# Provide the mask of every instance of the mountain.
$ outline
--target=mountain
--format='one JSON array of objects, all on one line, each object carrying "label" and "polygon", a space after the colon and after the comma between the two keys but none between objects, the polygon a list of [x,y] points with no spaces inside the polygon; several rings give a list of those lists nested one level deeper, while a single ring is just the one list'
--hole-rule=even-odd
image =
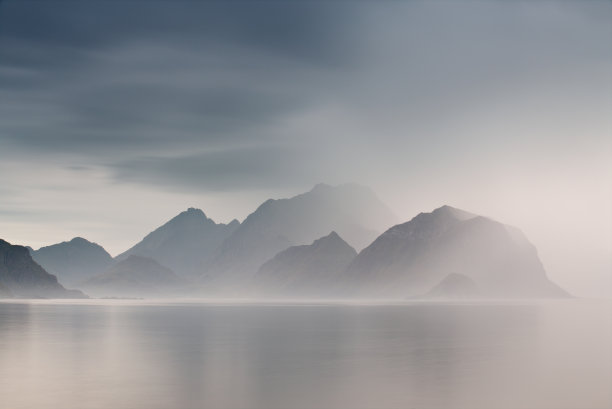
[{"label": "mountain", "polygon": [[259,295],[302,296],[321,297],[329,294],[336,275],[345,270],[358,253],[339,236],[335,231],[328,235],[316,240],[309,245],[292,246],[282,251],[261,266],[253,278],[255,291]]},{"label": "mountain", "polygon": [[210,257],[220,244],[236,230],[240,224],[236,219],[228,224],[217,224],[206,216],[201,209],[189,208],[146,236],[143,240],[125,252],[117,256],[117,260],[122,260],[132,255],[152,258],[161,264],[167,266],[180,275],[184,277],[192,278],[195,274],[201,272],[201,266],[209,261]]},{"label": "mountain", "polygon": [[116,263],[104,272],[84,282],[81,287],[92,296],[101,297],[166,297],[186,294],[187,282],[169,269],[161,265],[153,259],[134,255],[130,255],[125,259]]},{"label": "mountain", "polygon": [[11,295],[20,298],[86,298],[84,294],[76,290],[68,290],[58,283],[57,278],[46,271],[38,264],[33,260],[27,248],[22,246],[14,245],[0,239],[0,287],[6,295]]},{"label": "mountain", "polygon": [[476,283],[470,278],[462,274],[450,273],[443,280],[434,287],[426,294],[417,298],[430,299],[473,299],[481,297],[481,292]]},{"label": "mountain", "polygon": [[335,231],[356,248],[361,248],[371,242],[385,228],[395,222],[395,217],[370,189],[358,185],[348,184],[333,187],[325,184],[318,184],[310,191],[288,199],[268,200],[258,207],[236,230],[233,234],[222,243],[217,253],[205,270],[202,279],[203,285],[213,289],[221,287],[236,288],[241,282],[248,281],[261,265],[279,252],[291,246],[307,244],[331,231]]},{"label": "mountain", "polygon": [[382,297],[399,297],[414,296],[426,293],[450,273],[461,274],[473,280],[487,297],[562,297],[568,294],[549,280],[539,259],[536,249],[519,230],[484,217],[447,206],[443,206],[430,213],[421,213],[408,222],[394,226],[379,237],[356,257],[342,277],[355,294]]},{"label": "mountain", "polygon": [[73,286],[103,271],[112,263],[113,259],[105,249],[99,245],[79,237],[76,237],[69,241],[56,244],[41,248],[35,251],[31,250],[32,258],[47,271],[56,276],[62,285]]}]

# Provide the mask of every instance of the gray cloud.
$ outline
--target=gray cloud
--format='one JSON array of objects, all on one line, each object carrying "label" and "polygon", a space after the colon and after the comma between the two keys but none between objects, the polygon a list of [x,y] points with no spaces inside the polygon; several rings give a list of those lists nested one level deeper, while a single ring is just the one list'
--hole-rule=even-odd
[{"label": "gray cloud", "polygon": [[[415,168],[431,157],[442,162],[453,156],[479,156],[478,145],[501,151],[528,143],[531,135],[509,118],[526,116],[524,112],[512,112],[539,101],[540,120],[558,120],[559,112],[573,110],[577,120],[592,123],[599,119],[574,109],[576,83],[592,98],[606,99],[600,79],[611,55],[603,39],[611,28],[595,11],[609,6],[590,2],[582,6],[561,3],[513,4],[506,2],[387,2],[377,5],[366,2],[147,2],[84,1],[79,2],[3,2],[0,7],[0,145],[8,155],[59,157],[78,166],[87,162],[107,168],[117,181],[153,183],[165,189],[220,189],[220,182],[203,182],[195,175],[216,173],[216,179],[238,190],[248,184],[286,187],[289,179],[319,181],[322,175],[343,180],[368,174],[361,165],[365,161],[380,169],[398,169],[411,162]],[[511,126],[517,127],[512,139],[506,137],[507,124],[481,135],[465,135],[465,120],[495,108],[504,104]],[[278,161],[280,149],[290,158],[307,148],[309,161]],[[223,163],[215,168],[203,168],[196,152],[206,152],[206,163]],[[240,151],[259,144],[258,153],[247,161]],[[354,154],[343,154],[349,144]],[[145,170],[158,175],[146,178]]]},{"label": "gray cloud", "polygon": [[135,158],[110,165],[114,172],[113,177],[117,180],[163,186],[166,190],[177,191],[217,191],[259,189],[289,187],[310,183],[307,165],[310,160],[306,152],[289,147],[273,146],[256,146],[221,150],[174,157],[154,157],[148,156]]},{"label": "gray cloud", "polygon": [[69,151],[84,155],[99,155],[101,149],[111,152],[142,148],[144,143],[150,149],[185,143],[203,145],[218,144],[220,140],[251,139],[266,133],[260,129],[280,117],[313,103],[312,75],[319,70],[332,70],[347,64],[347,53],[341,45],[343,33],[353,29],[349,22],[354,13],[350,8],[333,5],[322,7],[306,2],[269,3],[259,2],[147,2],[85,1],[76,2],[5,1],[0,6],[0,107],[3,113],[0,128],[0,137],[14,146],[53,153]]}]

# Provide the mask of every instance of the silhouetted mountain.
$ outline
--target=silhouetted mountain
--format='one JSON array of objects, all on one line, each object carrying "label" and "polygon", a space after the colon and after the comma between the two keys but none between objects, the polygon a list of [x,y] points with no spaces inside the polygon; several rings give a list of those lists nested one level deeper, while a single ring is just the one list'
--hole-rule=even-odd
[{"label": "silhouetted mountain", "polygon": [[77,236],[68,242],[64,242],[40,248],[39,250],[31,251],[32,258],[46,270],[57,277],[60,282],[64,285],[72,287],[103,271],[111,264],[113,260],[103,247]]},{"label": "silhouetted mountain", "polygon": [[58,283],[57,278],[47,272],[38,264],[33,260],[27,248],[22,246],[14,245],[0,239],[0,284],[5,291],[16,297],[23,298],[85,298],[84,294],[76,290],[68,290]]},{"label": "silhouetted mountain", "polygon": [[180,275],[186,277],[193,277],[195,273],[200,274],[202,265],[208,262],[210,257],[223,241],[228,237],[239,227],[240,223],[236,219],[228,224],[218,224],[206,217],[203,210],[191,208],[175,217],[148,235],[140,242],[125,252],[117,256],[117,260],[122,260],[131,255],[135,255],[152,258],[163,265],[167,266]]},{"label": "silhouetted mountain", "polygon": [[88,294],[98,297],[164,297],[184,295],[188,292],[188,285],[186,281],[177,275],[171,270],[161,265],[153,259],[139,256],[132,255],[113,265],[106,271],[84,282],[81,286]]},{"label": "silhouetted mountain", "polygon": [[566,292],[548,280],[535,248],[520,231],[492,220],[443,205],[431,213],[421,213],[407,223],[394,226],[385,232],[357,256],[343,277],[357,294],[372,296],[393,297],[413,296],[426,293],[451,272],[464,275],[472,279],[487,297],[556,297],[567,296]]},{"label": "silhouetted mountain", "polygon": [[254,277],[254,288],[257,294],[271,295],[292,297],[299,296],[322,297],[330,294],[330,285],[332,285],[337,274],[344,271],[357,254],[355,250],[344,241],[335,231],[315,241],[311,245],[292,246],[280,252],[273,258],[262,265]]},{"label": "silhouetted mountain", "polygon": [[228,287],[236,287],[237,283],[248,281],[261,265],[279,252],[291,246],[309,243],[333,230],[337,232],[355,247],[360,248],[368,244],[385,228],[395,222],[395,217],[370,189],[361,186],[349,184],[333,187],[321,183],[308,192],[288,199],[268,200],[258,207],[220,247],[218,252],[206,270],[203,279],[204,285],[215,288],[220,282]]},{"label": "silhouetted mountain", "polygon": [[470,278],[461,274],[452,273],[448,275],[439,283],[426,294],[418,298],[429,299],[473,299],[482,297],[482,294],[476,283]]}]

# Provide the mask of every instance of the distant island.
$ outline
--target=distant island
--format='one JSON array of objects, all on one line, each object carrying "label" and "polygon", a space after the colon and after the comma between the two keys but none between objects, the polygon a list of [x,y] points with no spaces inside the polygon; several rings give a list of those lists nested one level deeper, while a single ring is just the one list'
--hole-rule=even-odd
[{"label": "distant island", "polygon": [[[545,298],[568,297],[567,293],[548,278],[535,248],[519,230],[496,221],[445,205],[401,223],[369,188],[351,184],[332,186],[321,184],[303,194],[287,199],[267,200],[241,223],[235,220],[228,224],[217,224],[198,209],[190,208],[147,235],[143,240],[113,259],[100,245],[80,238],[34,250],[0,241],[0,297],[80,298],[85,296],[134,298],[151,297],[233,297],[426,299],[471,298]],[[67,290],[64,286],[82,290]]]}]

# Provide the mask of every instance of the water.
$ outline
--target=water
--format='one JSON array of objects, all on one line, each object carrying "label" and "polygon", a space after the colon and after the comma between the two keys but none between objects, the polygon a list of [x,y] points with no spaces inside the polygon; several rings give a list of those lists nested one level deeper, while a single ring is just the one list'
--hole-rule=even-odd
[{"label": "water", "polygon": [[535,303],[444,304],[418,303],[387,305],[309,304],[156,303],[141,301],[89,301],[73,302],[0,302],[0,408],[122,409],[188,408],[403,408],[513,408],[570,408],[591,409],[611,407],[611,340],[610,303],[575,300]]}]

